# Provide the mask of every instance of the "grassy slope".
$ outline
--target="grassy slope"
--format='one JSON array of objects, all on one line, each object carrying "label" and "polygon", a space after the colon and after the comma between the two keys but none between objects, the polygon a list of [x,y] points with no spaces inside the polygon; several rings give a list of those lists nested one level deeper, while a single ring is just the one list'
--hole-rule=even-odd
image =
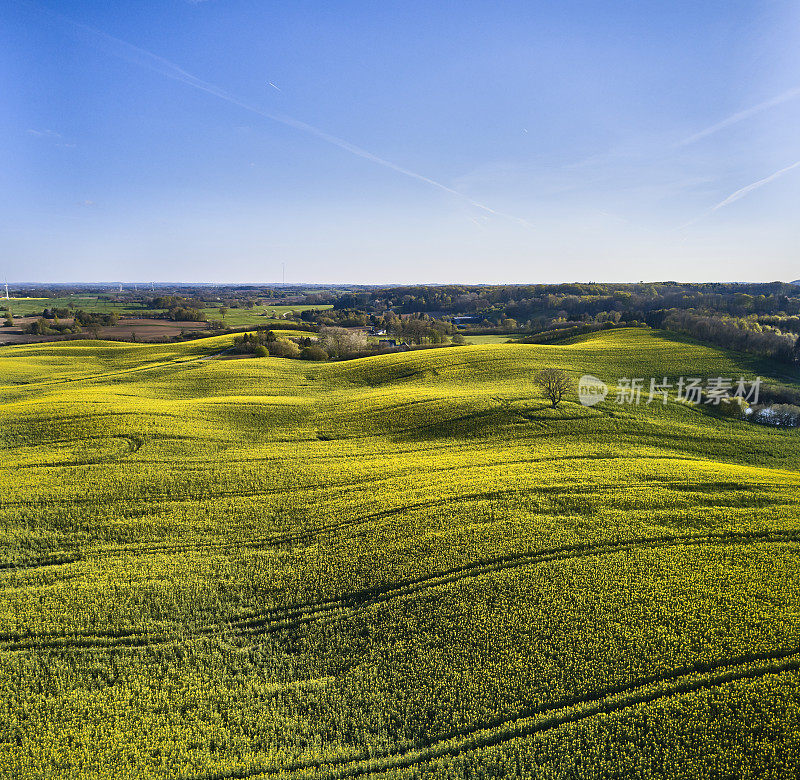
[{"label": "grassy slope", "polygon": [[[225,326],[233,328],[254,326],[258,325],[287,324],[287,321],[275,318],[280,317],[289,312],[301,312],[305,310],[320,310],[331,309],[333,305],[327,304],[306,305],[299,304],[286,306],[274,305],[255,306],[251,309],[242,308],[230,309],[225,315],[224,320]],[[208,320],[217,320],[222,319],[217,308],[209,307],[205,312]]]},{"label": "grassy slope", "polygon": [[231,336],[152,346],[83,341],[0,349],[1,541],[3,598],[0,604],[0,772],[29,777],[252,777],[271,767],[332,778],[382,771],[408,777],[419,771],[459,777],[475,772],[562,777],[605,776],[637,770],[648,776],[794,776],[800,754],[797,662],[800,649],[800,486],[798,434],[725,421],[681,405],[546,408],[530,379],[537,367],[553,365],[603,378],[768,375],[775,366],[644,331],[618,330],[556,346],[488,345],[397,354],[327,365],[277,359],[204,361],[230,344]]},{"label": "grassy slope", "polygon": [[77,309],[100,313],[110,313],[115,312],[121,316],[132,312],[141,313],[145,310],[142,304],[135,302],[120,302],[100,300],[94,295],[76,295],[51,298],[12,298],[8,301],[0,300],[0,306],[10,308],[15,316],[21,316],[40,315],[44,308],[64,308],[70,305]]},{"label": "grassy slope", "polygon": [[[95,296],[67,296],[56,298],[31,298],[0,300],[0,308],[9,307],[15,317],[40,315],[43,309],[52,307],[64,308],[71,304],[74,308],[96,313],[116,313],[123,318],[128,314],[154,316],[165,311],[161,309],[149,309],[139,302],[120,302],[100,300]],[[262,325],[287,325],[286,320],[274,319],[290,312],[301,312],[305,310],[323,310],[333,308],[330,304],[320,304],[310,305],[296,304],[294,305],[274,305],[256,306],[251,309],[244,308],[228,309],[224,318],[225,325],[234,328]],[[209,305],[204,311],[208,321],[223,319],[217,307]],[[165,320],[163,325],[168,326],[171,321]]]}]

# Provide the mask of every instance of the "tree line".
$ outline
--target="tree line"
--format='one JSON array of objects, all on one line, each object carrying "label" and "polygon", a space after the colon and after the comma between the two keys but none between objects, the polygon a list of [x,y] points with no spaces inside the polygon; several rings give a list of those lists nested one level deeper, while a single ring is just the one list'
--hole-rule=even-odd
[{"label": "tree line", "polygon": [[800,340],[796,334],[785,332],[776,327],[762,324],[756,320],[723,316],[716,316],[687,311],[673,310],[663,317],[661,327],[686,334],[699,339],[725,348],[749,352],[773,358],[788,363],[800,362]]},{"label": "tree line", "polygon": [[331,311],[302,313],[304,318],[329,325],[385,327],[389,334],[401,335],[414,343],[441,343],[452,339],[455,332],[469,335],[506,334],[529,343],[551,343],[570,336],[621,326],[648,326],[676,331],[722,347],[746,351],[790,363],[800,361],[800,285],[780,282],[743,284],[660,282],[656,283],[465,286],[413,286],[350,291],[338,296]]}]

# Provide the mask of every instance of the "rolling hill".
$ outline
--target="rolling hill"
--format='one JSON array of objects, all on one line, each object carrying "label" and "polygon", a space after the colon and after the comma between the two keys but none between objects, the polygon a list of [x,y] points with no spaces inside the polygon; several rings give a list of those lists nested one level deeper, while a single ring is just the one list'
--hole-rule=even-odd
[{"label": "rolling hill", "polygon": [[[616,404],[614,389],[623,377],[772,377],[800,387],[800,375],[785,366],[637,329],[618,329],[555,345],[485,344],[319,364],[285,359],[209,360],[230,345],[230,335],[170,345],[69,342],[0,348],[0,520],[2,529],[0,627],[0,775],[76,778],[479,777],[796,777],[800,772],[800,452],[797,431],[763,428],[681,403]],[[544,365],[601,377],[613,390],[603,403],[588,409],[572,398],[554,410],[542,399],[532,377]]]}]

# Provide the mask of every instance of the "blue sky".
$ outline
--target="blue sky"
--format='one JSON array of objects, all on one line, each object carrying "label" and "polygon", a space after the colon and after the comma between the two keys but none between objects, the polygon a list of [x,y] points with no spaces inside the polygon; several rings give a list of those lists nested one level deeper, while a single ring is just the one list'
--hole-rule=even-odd
[{"label": "blue sky", "polygon": [[276,281],[285,262],[287,282],[546,282],[570,280],[763,280],[800,278],[800,5],[782,0],[479,2],[187,0],[97,1],[7,0],[0,10],[0,271],[11,281]]}]

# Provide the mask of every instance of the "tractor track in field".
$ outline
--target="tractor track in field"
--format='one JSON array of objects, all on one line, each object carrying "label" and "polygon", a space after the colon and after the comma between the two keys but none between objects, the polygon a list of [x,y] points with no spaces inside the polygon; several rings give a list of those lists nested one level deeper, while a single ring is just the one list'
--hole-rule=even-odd
[{"label": "tractor track in field", "polygon": [[[122,556],[142,556],[164,554],[176,554],[200,551],[224,552],[229,550],[258,549],[303,543],[352,526],[359,526],[381,517],[402,512],[406,507],[368,515],[355,519],[303,531],[244,539],[233,542],[210,541],[147,545],[138,545],[87,549],[81,554],[68,560],[66,555],[62,556],[64,564],[79,560],[99,560]],[[0,562],[0,569],[27,568],[40,564],[18,564]]]},{"label": "tractor track in field", "polygon": [[730,532],[718,534],[654,537],[612,541],[590,544],[578,544],[529,552],[512,554],[469,564],[437,573],[353,592],[335,599],[302,603],[268,610],[251,616],[228,622],[227,627],[240,634],[255,635],[293,628],[330,617],[339,617],[339,613],[351,614],[376,604],[453,583],[460,580],[540,563],[643,549],[654,549],[673,546],[716,545],[743,543],[800,542],[800,532],[765,532],[760,534]]},{"label": "tractor track in field", "polygon": [[0,571],[8,571],[34,569],[52,566],[60,566],[78,562],[84,560],[84,556],[79,554],[75,555],[66,555],[60,554],[24,561],[16,562],[0,561]]},{"label": "tractor track in field", "polygon": [[[312,540],[320,536],[400,513],[467,501],[492,500],[507,496],[534,494],[543,495],[582,495],[619,489],[617,483],[598,483],[586,485],[575,483],[560,483],[521,489],[517,487],[488,492],[482,491],[417,502],[374,512],[342,522],[310,529],[253,538],[235,542],[192,542],[151,545],[87,548],[83,557],[166,553],[213,549],[221,550],[248,547],[253,548],[296,544]],[[738,494],[752,493],[753,483],[746,485],[733,481],[693,482],[682,480],[642,480],[636,487],[647,488],[657,485],[682,493],[705,493],[710,489]],[[298,488],[264,491],[225,491],[208,495],[176,497],[161,495],[154,498],[165,503],[183,503],[233,497],[246,498],[292,495]],[[62,502],[52,500],[4,501],[4,507],[25,506],[52,506]],[[348,490],[363,489],[366,485],[380,484],[389,480],[370,478],[336,486]],[[65,502],[73,505],[96,503],[94,498],[74,498]],[[106,503],[131,503],[130,496],[110,500]],[[539,462],[539,458],[511,462],[511,466],[520,463]],[[571,456],[563,459],[584,460],[587,456]],[[497,467],[509,465],[507,462],[486,466]],[[768,489],[774,486],[764,483],[757,486]],[[431,471],[450,471],[455,466]],[[766,501],[762,498],[757,505],[764,506]],[[732,506],[742,506],[741,501],[735,501]],[[657,455],[644,457],[660,459]],[[154,500],[152,496],[147,498],[148,503]],[[592,460],[608,458],[588,457]]]},{"label": "tractor track in field", "polygon": [[800,531],[766,531],[762,532],[725,532],[701,535],[671,535],[570,545],[508,555],[476,562],[436,573],[352,592],[333,599],[297,603],[256,612],[223,622],[186,629],[186,634],[168,635],[157,631],[135,630],[109,632],[81,631],[70,634],[44,633],[33,634],[11,633],[0,634],[0,650],[11,651],[135,647],[168,643],[184,638],[199,638],[227,632],[243,637],[257,637],[285,630],[294,630],[306,624],[335,621],[390,600],[415,594],[470,578],[541,563],[639,550],[682,546],[747,544],[758,543],[800,543]]},{"label": "tractor track in field", "polygon": [[155,362],[144,365],[87,375],[72,377],[61,377],[53,379],[22,382],[13,387],[26,389],[30,388],[47,387],[64,384],[72,384],[80,382],[88,382],[154,370],[160,368],[179,368],[187,364],[194,364],[214,356],[196,355],[184,356],[160,362]]},{"label": "tractor track in field", "polygon": [[230,778],[254,778],[280,774],[302,773],[307,778],[309,770],[322,770],[314,776],[320,780],[341,780],[345,778],[380,774],[399,768],[406,768],[447,757],[493,747],[519,738],[532,737],[567,725],[576,724],[600,715],[608,715],[673,697],[716,688],[731,682],[748,680],[800,670],[800,647],[698,663],[571,698],[525,708],[513,716],[480,723],[466,729],[445,734],[433,741],[346,756],[295,762],[282,767],[243,767],[216,773],[210,772],[198,775],[184,776],[184,780],[226,780]]},{"label": "tractor track in field", "polygon": [[117,434],[112,436],[86,436],[48,442],[47,445],[69,444],[75,442],[106,441],[118,440],[125,442],[127,449],[123,452],[109,454],[104,456],[90,457],[57,463],[34,463],[15,465],[15,469],[23,469],[65,468],[92,465],[96,465],[118,461],[127,456],[136,453],[141,447],[144,439],[132,435],[122,434]]},{"label": "tractor track in field", "polygon": [[[530,491],[520,491],[517,487],[489,492],[484,491],[423,501],[382,510],[328,525],[286,533],[257,537],[230,542],[207,541],[152,545],[129,546],[87,549],[84,557],[106,557],[124,555],[141,555],[179,553],[200,550],[224,551],[232,549],[277,547],[313,541],[320,537],[340,531],[361,526],[371,521],[378,520],[404,513],[449,504],[481,500],[494,500],[509,496],[514,496]],[[742,491],[744,487],[737,483],[681,483],[672,483],[671,488],[681,492],[702,492],[710,486],[717,490]],[[539,488],[535,492],[546,494],[566,492],[564,484]],[[592,490],[575,487],[567,492],[584,494]],[[648,487],[650,483],[642,483],[642,487]],[[592,486],[606,488],[612,486]]]},{"label": "tractor track in field", "polygon": [[84,558],[96,557],[101,558],[124,555],[147,555],[165,553],[177,553],[204,550],[224,551],[232,549],[277,547],[312,541],[319,537],[349,528],[363,525],[371,521],[393,516],[405,512],[458,502],[480,499],[493,499],[520,492],[514,489],[500,491],[473,493],[404,505],[372,513],[337,523],[283,534],[277,534],[240,540],[233,542],[220,542],[214,541],[177,543],[171,544],[116,547],[86,549]]},{"label": "tractor track in field", "polygon": [[[301,484],[288,488],[248,490],[218,490],[213,492],[174,494],[166,492],[136,495],[102,496],[103,502],[108,505],[136,502],[180,504],[235,498],[247,499],[289,495],[314,489],[315,484]],[[407,508],[447,503],[471,498],[494,497],[498,493],[535,493],[546,494],[565,491],[584,494],[605,490],[618,490],[618,482],[560,482],[531,487],[508,489],[491,493],[473,493],[460,496],[451,496],[411,506]],[[735,481],[692,481],[654,477],[642,479],[636,486],[658,485],[665,488],[684,492],[695,488],[700,492],[708,489],[744,492],[751,492],[755,485],[762,488],[774,488],[771,483],[746,483]],[[527,458],[476,465],[474,469],[494,469],[557,461],[671,460],[690,461],[697,460],[692,458],[652,456],[631,457],[600,455],[576,455],[562,457]],[[35,498],[24,500],[5,500],[4,507],[49,507],[67,504],[74,506],[97,504],[98,497],[73,497],[67,499]],[[328,485],[325,490],[335,489],[344,494],[357,491],[371,485],[377,487],[408,475],[400,473],[389,477],[368,476],[360,479]],[[112,458],[117,460],[138,450],[135,437],[117,436],[108,438],[130,439],[128,453]],[[429,474],[444,474],[460,469],[464,466],[443,466],[430,469]],[[58,466],[69,465],[86,465],[81,464],[53,464]]]}]

